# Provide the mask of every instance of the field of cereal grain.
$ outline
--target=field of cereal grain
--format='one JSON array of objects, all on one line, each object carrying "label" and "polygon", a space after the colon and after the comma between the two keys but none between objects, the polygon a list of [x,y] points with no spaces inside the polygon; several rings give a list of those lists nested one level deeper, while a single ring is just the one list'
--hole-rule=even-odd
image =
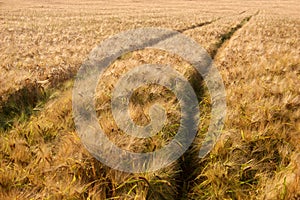
[{"label": "field of cereal grain", "polygon": [[[186,199],[300,199],[300,29],[300,3],[295,0],[280,1],[236,0],[189,1],[165,0],[152,2],[144,0],[76,0],[72,1],[56,0],[1,0],[0,5],[0,199],[155,199],[159,200]],[[206,50],[213,60],[222,77],[226,91],[227,114],[222,134],[211,152],[206,157],[199,159],[198,154],[203,136],[207,132],[212,104],[205,84],[189,63],[179,57],[160,50],[150,49],[139,50],[122,56],[110,65],[101,78],[97,87],[95,105],[100,124],[108,138],[121,148],[136,152],[150,152],[165,145],[174,137],[180,123],[180,107],[174,93],[156,85],[141,87],[134,92],[130,106],[133,121],[141,125],[149,123],[149,107],[155,102],[160,102],[166,107],[168,116],[166,125],[158,134],[147,140],[129,137],[119,130],[110,111],[112,89],[121,75],[138,65],[147,64],[169,64],[190,81],[197,95],[201,112],[201,119],[195,141],[185,154],[170,165],[155,172],[132,174],[118,171],[103,164],[97,160],[86,150],[76,132],[72,114],[72,88],[77,71],[88,56],[90,51],[106,39],[120,32],[143,27],[157,27],[176,30],[193,39]]]}]

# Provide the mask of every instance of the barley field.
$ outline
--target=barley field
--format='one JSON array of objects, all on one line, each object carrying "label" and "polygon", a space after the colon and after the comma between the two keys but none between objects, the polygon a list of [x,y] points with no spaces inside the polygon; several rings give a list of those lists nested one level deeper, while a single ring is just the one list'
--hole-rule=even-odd
[{"label": "barley field", "polygon": [[[300,3],[295,0],[246,1],[238,0],[165,0],[152,2],[144,0],[70,0],[0,0],[0,199],[132,199],[136,200],[239,199],[296,200],[300,198]],[[180,106],[175,94],[171,91],[159,85],[146,85],[134,91],[129,107],[133,122],[144,126],[149,123],[149,107],[158,101],[166,108],[167,118],[162,130],[152,137],[145,139],[131,137],[118,128],[111,111],[111,93],[121,75],[139,65],[148,64],[163,64],[170,65],[190,82],[196,94],[201,112],[196,138],[188,150],[177,160],[166,167],[153,172],[135,173],[122,172],[105,165],[92,156],[84,146],[76,131],[72,111],[72,92],[76,73],[91,51],[104,40],[123,31],[145,27],[155,27],[175,30],[194,40],[207,51],[221,75],[226,91],[227,114],[220,137],[210,153],[200,159],[198,155],[204,136],[208,129],[211,116],[210,112],[212,107],[211,96],[203,79],[188,62],[176,55],[158,49],[143,49],[123,55],[113,62],[103,74],[98,83],[95,96],[95,107],[99,123],[108,138],[121,148],[134,152],[151,152],[161,148],[173,139],[180,125]]]}]

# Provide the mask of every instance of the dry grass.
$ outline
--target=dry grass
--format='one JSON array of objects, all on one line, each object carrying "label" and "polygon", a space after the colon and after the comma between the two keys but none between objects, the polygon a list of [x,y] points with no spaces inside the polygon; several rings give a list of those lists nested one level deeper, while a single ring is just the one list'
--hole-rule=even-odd
[{"label": "dry grass", "polygon": [[[300,58],[299,39],[300,21],[298,12],[300,4],[296,1],[249,1],[247,6],[244,1],[211,1],[207,2],[187,1],[164,1],[156,3],[144,1],[92,1],[77,0],[70,3],[62,0],[54,1],[20,1],[0,2],[0,87],[0,199],[217,199],[300,199],[300,192],[300,89]],[[201,79],[187,62],[177,56],[151,49],[137,51],[123,56],[112,64],[102,77],[98,85],[96,106],[100,124],[109,138],[122,148],[138,152],[152,151],[163,146],[171,140],[179,125],[179,105],[174,94],[165,88],[154,85],[139,88],[131,100],[130,109],[133,120],[140,125],[149,124],[148,109],[152,102],[160,102],[167,107],[167,122],[162,131],[152,138],[147,140],[129,137],[120,131],[112,118],[110,110],[110,93],[119,76],[138,65],[152,63],[169,64],[191,81],[200,101],[199,107],[202,112],[197,138],[188,152],[170,166],[153,173],[133,174],[124,173],[108,168],[95,159],[87,152],[76,134],[72,117],[72,80],[66,81],[73,76],[91,49],[106,38],[121,31],[146,26],[162,27],[176,29],[193,38],[213,56],[215,63],[222,75],[227,93],[228,114],[221,138],[209,155],[199,161],[198,153],[203,136],[207,130],[210,117],[210,97]]]}]

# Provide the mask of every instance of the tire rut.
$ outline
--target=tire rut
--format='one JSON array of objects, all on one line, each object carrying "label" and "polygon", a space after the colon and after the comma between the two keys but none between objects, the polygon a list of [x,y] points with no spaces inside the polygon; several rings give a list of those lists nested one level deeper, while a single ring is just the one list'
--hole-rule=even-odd
[{"label": "tire rut", "polygon": [[186,28],[181,29],[177,29],[178,32],[182,33],[186,31],[201,27],[207,25],[208,25],[222,18],[218,18],[210,21],[208,21],[204,22],[193,25]]},{"label": "tire rut", "polygon": [[[14,119],[21,117],[24,119],[28,119],[33,113],[35,107],[48,101],[49,98],[54,91],[58,89],[67,81],[73,78],[76,74],[74,70],[67,70],[61,72],[60,76],[51,78],[45,81],[40,81],[27,79],[21,87],[17,90],[8,95],[0,96],[0,131],[3,130],[5,131],[11,129],[14,123]],[[47,86],[43,85],[47,83]]]},{"label": "tire rut", "polygon": [[258,11],[253,15],[251,15],[246,17],[238,24],[234,27],[232,27],[230,31],[221,35],[221,37],[220,41],[215,44],[216,47],[211,54],[212,59],[214,59],[216,55],[225,43],[226,41],[230,40],[235,33],[239,30],[246,24],[250,21],[252,17],[258,15],[259,13],[259,11]]},{"label": "tire rut", "polygon": [[[194,162],[198,160],[198,151],[195,151],[196,147],[194,146],[198,144],[192,144],[192,145],[188,151],[181,157],[181,163],[182,171],[181,180],[177,181],[181,183],[181,187],[179,192],[180,196],[177,198],[184,200],[188,198],[188,194],[191,189],[193,186],[192,181],[198,176],[195,172],[195,165],[190,163],[196,163]],[[216,55],[222,48],[226,42],[230,40],[235,33],[242,28],[245,24],[249,22],[253,16],[259,15],[259,11],[258,10],[255,14],[248,16],[241,20],[241,22],[235,26],[231,28],[229,32],[222,34],[221,37],[220,41],[216,44],[216,50],[215,48],[211,55],[212,59],[214,59]],[[204,163],[202,164],[205,164],[205,160]]]}]

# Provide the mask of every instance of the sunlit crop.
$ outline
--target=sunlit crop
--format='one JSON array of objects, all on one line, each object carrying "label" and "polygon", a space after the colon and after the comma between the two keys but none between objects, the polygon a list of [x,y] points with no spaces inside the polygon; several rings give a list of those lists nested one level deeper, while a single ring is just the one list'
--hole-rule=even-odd
[{"label": "sunlit crop", "polygon": [[[5,0],[0,3],[0,199],[158,199],[300,199],[300,34],[299,1],[270,1],[263,3],[259,1],[181,1],[177,0],[152,2],[147,0],[93,1],[80,0],[70,1],[61,0],[53,1],[29,0],[31,1]],[[124,55],[117,60],[105,71],[98,84],[95,105],[99,122],[110,140],[116,143],[119,147],[136,152],[148,152],[160,148],[170,141],[178,129],[180,110],[176,96],[164,87],[153,85],[144,86],[135,91],[130,106],[131,116],[134,122],[141,125],[149,124],[149,106],[155,102],[161,102],[167,109],[167,122],[162,130],[155,136],[146,140],[129,137],[118,128],[110,112],[111,92],[119,77],[127,71],[141,64],[168,64],[188,79],[196,91],[201,112],[198,134],[190,149],[179,159],[167,167],[152,173],[132,174],[120,172],[104,165],[95,159],[84,147],[76,133],[72,115],[72,88],[76,72],[87,57],[90,51],[105,39],[122,31],[143,27],[159,27],[177,30],[193,39],[206,49],[214,60],[214,64],[220,72],[226,89],[227,113],[226,121],[220,138],[211,152],[203,159],[198,158],[198,152],[209,124],[211,105],[210,97],[205,84],[189,63],[179,57],[160,50],[149,49],[137,51]]]}]

